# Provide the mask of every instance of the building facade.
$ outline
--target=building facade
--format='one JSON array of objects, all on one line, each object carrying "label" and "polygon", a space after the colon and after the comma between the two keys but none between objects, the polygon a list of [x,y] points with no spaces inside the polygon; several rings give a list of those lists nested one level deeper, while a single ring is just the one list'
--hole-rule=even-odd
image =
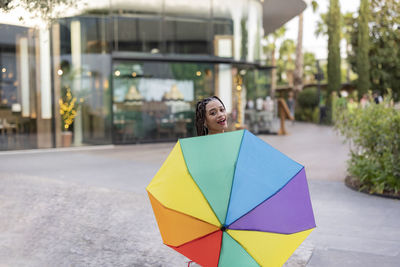
[{"label": "building facade", "polygon": [[195,135],[194,122],[194,106],[198,100],[211,95],[218,95],[225,103],[232,129],[245,123],[244,107],[247,100],[268,95],[268,67],[263,66],[261,40],[265,34],[273,31],[304,10],[305,4],[300,0],[290,0],[291,4],[281,5],[282,1],[236,0],[227,1],[219,0],[198,1],[178,0],[138,0],[132,1],[110,0],[84,2],[70,10],[46,27],[27,27],[26,23],[18,26],[3,19],[0,25],[0,150],[4,150],[104,144],[120,144],[163,141]]}]

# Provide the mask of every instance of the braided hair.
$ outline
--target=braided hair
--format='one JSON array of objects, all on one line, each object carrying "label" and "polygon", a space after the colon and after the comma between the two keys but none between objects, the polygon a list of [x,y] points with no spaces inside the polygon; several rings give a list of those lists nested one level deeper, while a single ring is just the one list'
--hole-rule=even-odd
[{"label": "braided hair", "polygon": [[196,107],[196,116],[195,121],[197,133],[198,136],[208,135],[208,130],[206,126],[204,125],[206,117],[206,105],[210,102],[214,100],[218,100],[222,105],[225,109],[225,107],[222,101],[216,96],[213,96],[206,98],[197,102]]}]

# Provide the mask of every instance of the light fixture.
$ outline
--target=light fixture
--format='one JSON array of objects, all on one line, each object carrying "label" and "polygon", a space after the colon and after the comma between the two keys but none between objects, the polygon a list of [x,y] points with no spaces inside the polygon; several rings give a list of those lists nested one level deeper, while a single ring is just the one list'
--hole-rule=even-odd
[{"label": "light fixture", "polygon": [[196,74],[196,76],[201,76],[201,72],[199,71],[197,71]]},{"label": "light fixture", "polygon": [[2,68],[2,72],[4,73],[8,70],[6,68]]},{"label": "light fixture", "polygon": [[119,70],[116,70],[115,72],[115,76],[120,76],[120,74],[121,74]]},{"label": "light fixture", "polygon": [[57,73],[59,76],[63,75],[63,72],[60,68],[57,72]]},{"label": "light fixture", "polygon": [[137,73],[136,72],[132,72],[131,76],[132,74],[132,77],[136,77],[137,75]]}]

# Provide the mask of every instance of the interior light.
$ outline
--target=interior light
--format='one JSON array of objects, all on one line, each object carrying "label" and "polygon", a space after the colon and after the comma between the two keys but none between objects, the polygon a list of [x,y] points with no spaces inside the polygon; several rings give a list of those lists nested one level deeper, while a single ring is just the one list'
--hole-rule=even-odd
[{"label": "interior light", "polygon": [[63,75],[63,72],[60,68],[57,72],[57,73],[59,76]]},{"label": "interior light", "polygon": [[137,73],[136,72],[132,72],[132,77],[136,77],[137,75]]},{"label": "interior light", "polygon": [[197,71],[196,74],[196,76],[201,76],[201,72],[199,71]]},{"label": "interior light", "polygon": [[115,72],[115,76],[120,76],[120,74],[121,74],[119,70],[116,70]]},{"label": "interior light", "polygon": [[2,68],[2,72],[4,73],[8,70],[6,68]]}]

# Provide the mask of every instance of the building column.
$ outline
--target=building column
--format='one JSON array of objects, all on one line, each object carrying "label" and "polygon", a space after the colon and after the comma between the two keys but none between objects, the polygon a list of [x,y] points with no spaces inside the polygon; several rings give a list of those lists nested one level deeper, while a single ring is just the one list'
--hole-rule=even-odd
[{"label": "building column", "polygon": [[74,145],[81,145],[83,140],[82,117],[82,110],[79,104],[79,95],[81,91],[81,71],[82,67],[81,58],[81,26],[80,21],[75,20],[71,22],[71,48],[72,66],[71,71],[74,73],[73,78],[73,88],[71,88],[74,96],[77,98],[77,114],[74,120]]}]

